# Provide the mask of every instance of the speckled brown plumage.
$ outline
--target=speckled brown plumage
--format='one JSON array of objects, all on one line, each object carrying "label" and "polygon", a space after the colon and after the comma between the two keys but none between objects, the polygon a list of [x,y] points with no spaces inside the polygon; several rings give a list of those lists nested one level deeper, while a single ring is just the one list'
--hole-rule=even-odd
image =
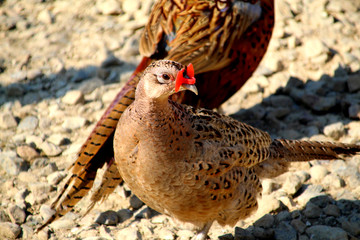
[{"label": "speckled brown plumage", "polygon": [[[99,121],[79,152],[78,157],[71,167],[72,175],[51,207],[57,212],[45,225],[64,215],[74,207],[78,201],[84,197],[92,186],[98,169],[106,164],[108,171],[99,189],[92,197],[93,203],[107,197],[112,191],[122,180],[118,173],[110,169],[113,161],[113,137],[116,125],[123,112],[134,99],[135,88],[144,69],[152,62],[159,59],[170,59],[187,64],[192,62],[197,73],[199,95],[195,96],[184,92],[180,95],[174,95],[173,98],[177,101],[195,106],[210,108],[218,107],[238,90],[254,72],[266,51],[272,32],[274,24],[274,0],[218,0],[212,1],[206,0],[194,1],[160,0],[155,3],[140,41],[140,52],[144,57],[133,74]],[[109,178],[112,184],[108,184]]]},{"label": "speckled brown plumage", "polygon": [[[222,225],[234,225],[237,221],[250,215],[257,207],[257,198],[261,192],[260,178],[277,175],[286,170],[288,164],[293,161],[307,161],[315,159],[337,159],[342,154],[355,154],[360,152],[360,145],[356,145],[336,143],[271,139],[267,133],[231,118],[212,111],[179,104],[169,99],[174,92],[175,79],[179,70],[179,64],[171,61],[159,61],[149,66],[145,71],[144,75],[137,88],[134,102],[126,110],[120,120],[114,136],[114,146],[115,160],[121,175],[132,191],[149,206],[160,212],[174,217],[182,221],[189,222],[203,229],[196,239],[204,239],[213,221],[217,221]],[[195,90],[187,84],[183,86],[182,90]],[[272,169],[277,163],[283,167]],[[164,75],[168,76],[169,81],[164,81]]]}]

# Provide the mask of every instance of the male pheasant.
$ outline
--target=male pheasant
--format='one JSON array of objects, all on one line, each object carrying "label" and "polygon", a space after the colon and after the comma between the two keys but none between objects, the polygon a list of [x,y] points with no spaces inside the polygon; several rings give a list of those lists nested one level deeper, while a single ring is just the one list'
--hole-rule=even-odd
[{"label": "male pheasant", "polygon": [[178,91],[189,90],[197,94],[192,66],[185,67],[176,62],[164,60],[152,63],[145,71],[136,89],[135,100],[124,112],[115,131],[114,144],[115,159],[119,172],[132,191],[151,208],[185,222],[189,222],[202,229],[195,239],[205,239],[212,223],[216,221],[222,225],[235,225],[237,221],[250,215],[257,207],[257,198],[261,192],[260,178],[279,175],[284,172],[291,161],[307,161],[315,159],[338,159],[341,154],[353,155],[360,152],[360,145],[324,142],[271,139],[269,134],[260,130],[210,110],[198,109],[172,101],[170,97]]},{"label": "male pheasant", "polygon": [[93,196],[90,208],[98,201],[107,197],[122,180],[116,166],[113,161],[113,138],[116,125],[123,112],[134,99],[134,93],[140,76],[149,63],[159,59],[169,59],[180,61],[185,64],[192,62],[197,73],[199,95],[195,96],[187,93],[180,95],[173,96],[174,100],[195,106],[210,108],[218,107],[238,90],[254,72],[266,51],[272,32],[274,24],[274,0],[223,0],[177,1],[159,0],[154,5],[147,24],[140,40],[140,52],[144,57],[133,74],[99,121],[79,152],[77,160],[72,165],[72,175],[52,205],[56,212],[41,228],[73,209],[77,202],[84,197],[92,186],[98,169],[107,164],[107,169],[103,178],[101,186]]}]

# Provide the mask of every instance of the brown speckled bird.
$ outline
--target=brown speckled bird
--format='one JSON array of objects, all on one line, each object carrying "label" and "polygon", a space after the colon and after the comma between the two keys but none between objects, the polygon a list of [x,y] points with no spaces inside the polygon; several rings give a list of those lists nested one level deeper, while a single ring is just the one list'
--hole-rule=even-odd
[{"label": "brown speckled bird", "polygon": [[260,178],[279,175],[284,172],[291,161],[307,161],[315,159],[338,159],[341,154],[353,155],[360,152],[360,145],[323,142],[271,139],[269,134],[253,127],[212,111],[179,104],[169,98],[178,91],[189,90],[197,94],[192,66],[185,67],[176,62],[163,60],[152,63],[145,71],[136,91],[135,100],[124,112],[115,131],[114,144],[115,160],[121,175],[132,191],[151,208],[185,222],[189,222],[202,229],[195,239],[205,239],[211,224],[215,221],[222,225],[235,225],[237,221],[250,215],[257,207],[257,198],[261,192]]},{"label": "brown speckled bird", "polygon": [[140,52],[144,57],[129,80],[106,111],[82,147],[76,160],[72,166],[72,175],[66,183],[63,189],[51,206],[56,212],[54,216],[48,220],[44,226],[72,210],[78,201],[84,197],[92,186],[98,169],[106,164],[107,168],[102,181],[101,187],[93,194],[91,208],[98,201],[107,197],[122,180],[113,159],[113,138],[116,125],[123,112],[134,99],[134,94],[139,78],[142,74],[144,69],[152,62],[159,59],[169,59],[181,62],[185,64],[192,62],[197,73],[197,86],[199,90],[198,96],[184,92],[173,96],[173,100],[191,105],[209,108],[214,108],[218,107],[238,90],[254,72],[266,51],[272,32],[274,24],[274,0],[211,0],[189,1],[160,0],[155,3],[140,41]]}]

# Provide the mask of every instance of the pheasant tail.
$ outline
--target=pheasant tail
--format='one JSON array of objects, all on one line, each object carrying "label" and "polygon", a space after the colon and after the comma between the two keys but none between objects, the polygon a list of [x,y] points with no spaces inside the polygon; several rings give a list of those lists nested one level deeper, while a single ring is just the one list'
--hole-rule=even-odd
[{"label": "pheasant tail", "polygon": [[298,161],[308,161],[316,159],[323,160],[341,159],[343,155],[353,155],[360,152],[360,145],[326,142],[308,141],[294,140],[274,139],[270,146],[270,161],[275,160],[279,160],[291,162]]},{"label": "pheasant tail", "polygon": [[116,162],[112,161],[108,164],[108,165],[106,170],[102,178],[102,181],[100,185],[97,189],[92,195],[91,198],[91,202],[85,214],[83,215],[85,215],[94,207],[96,203],[100,201],[104,201],[115,189],[117,186],[123,182],[123,180],[118,170]]},{"label": "pheasant tail", "polygon": [[[119,173],[116,167],[110,167],[113,163],[113,150],[112,143],[115,128],[120,117],[124,110],[133,102],[135,94],[135,88],[138,82],[142,72],[146,67],[150,61],[148,58],[144,57],[142,61],[137,68],[129,80],[103,115],[82,147],[79,152],[77,160],[69,167],[72,169],[72,174],[65,184],[62,190],[50,207],[57,212],[48,220],[36,230],[39,231],[47,225],[66,214],[86,195],[93,185],[94,180],[96,176],[97,170],[107,162],[109,166],[104,174],[101,185],[107,188],[96,192],[92,199],[98,201],[102,199],[99,194],[104,193],[106,198],[115,188],[111,187],[114,183],[105,183],[109,178],[109,174],[113,174],[113,179],[116,179],[116,183],[121,183],[122,181]],[[94,206],[96,201],[89,206],[89,210]]]},{"label": "pheasant tail", "polygon": [[293,140],[274,139],[270,146],[270,155],[267,160],[255,166],[256,172],[261,178],[274,178],[287,171],[291,162],[311,161],[316,159],[321,160],[331,160],[340,159],[344,156],[349,156],[354,155],[360,152],[360,145],[325,142]]}]

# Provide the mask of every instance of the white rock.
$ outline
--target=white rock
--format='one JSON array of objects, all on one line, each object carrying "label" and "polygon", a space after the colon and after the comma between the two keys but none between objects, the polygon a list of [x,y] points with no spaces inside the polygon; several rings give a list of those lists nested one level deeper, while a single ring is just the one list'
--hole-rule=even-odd
[{"label": "white rock", "polygon": [[62,125],[63,128],[66,129],[72,129],[72,130],[81,128],[81,127],[85,126],[85,125],[87,121],[85,118],[81,117],[66,117]]},{"label": "white rock", "polygon": [[338,122],[336,123],[335,123],[328,125],[324,128],[324,132],[325,136],[333,138],[335,140],[337,140],[345,134],[345,130],[344,126],[342,122]]},{"label": "white rock", "polygon": [[62,98],[62,102],[69,105],[82,104],[84,103],[84,97],[83,93],[79,90],[73,90],[68,92],[67,92],[65,96]]},{"label": "white rock", "polygon": [[0,112],[0,128],[5,129],[13,128],[17,126],[17,122],[15,118],[11,112]]},{"label": "white rock", "polygon": [[45,156],[56,156],[60,154],[61,154],[62,150],[62,149],[54,144],[47,141],[45,141],[40,145],[40,149],[47,155]]},{"label": "white rock", "polygon": [[310,174],[312,179],[316,181],[321,181],[329,172],[324,166],[320,165],[316,165],[310,168]]}]

